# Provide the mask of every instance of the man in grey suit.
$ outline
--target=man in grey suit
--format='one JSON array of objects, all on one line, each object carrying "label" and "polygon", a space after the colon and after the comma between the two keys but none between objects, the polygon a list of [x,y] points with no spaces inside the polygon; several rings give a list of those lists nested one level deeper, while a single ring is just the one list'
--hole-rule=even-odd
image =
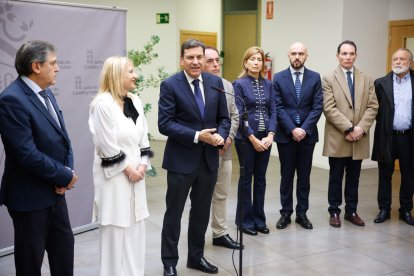
[{"label": "man in grey suit", "polygon": [[[232,153],[231,146],[239,125],[239,116],[237,108],[235,104],[235,98],[228,94],[226,94],[227,106],[231,123],[230,133],[224,144],[223,148],[219,150],[219,165],[217,181],[214,190],[212,202],[211,222],[211,226],[213,234],[213,245],[225,247],[231,249],[240,249],[240,244],[233,240],[226,231],[227,229],[227,222],[226,213],[228,188],[231,182],[232,166]],[[218,50],[212,47],[206,47],[205,52],[205,56],[206,62],[204,67],[204,71],[220,77],[220,60]],[[225,92],[233,94],[233,87],[231,83],[223,78],[222,79]]]},{"label": "man in grey suit", "polygon": [[401,179],[399,199],[400,200],[399,219],[414,227],[414,220],[411,214],[413,207],[414,176],[413,172],[414,162],[414,134],[412,130],[412,122],[414,114],[413,102],[414,84],[414,71],[409,69],[413,62],[413,56],[410,50],[402,48],[396,51],[392,57],[392,71],[384,77],[377,79],[374,83],[375,89],[379,104],[379,108],[376,121],[372,159],[378,161],[379,177],[377,201],[380,210],[374,221],[376,223],[381,223],[390,218],[392,187],[392,178],[395,160],[399,160]]}]

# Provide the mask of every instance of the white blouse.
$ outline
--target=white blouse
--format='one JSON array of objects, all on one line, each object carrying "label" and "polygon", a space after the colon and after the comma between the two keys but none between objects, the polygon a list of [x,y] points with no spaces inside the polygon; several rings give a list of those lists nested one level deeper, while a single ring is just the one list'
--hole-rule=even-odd
[{"label": "white blouse", "polygon": [[[148,128],[144,113],[142,104],[138,96],[128,92],[128,96],[132,99],[133,103],[139,114],[135,125],[132,119],[125,116],[122,110],[109,92],[97,95],[90,105],[89,116],[89,127],[92,134],[95,147],[95,152],[93,168],[94,192],[93,222],[97,221],[102,225],[112,225],[122,227],[127,227],[131,226],[131,220],[137,222],[146,218],[149,216],[146,198],[145,178],[137,183],[130,183],[123,171],[129,164],[134,167],[138,167],[141,163],[147,165],[147,170],[151,169],[151,167],[148,156],[141,157],[141,148],[149,148]],[[122,151],[127,156],[124,160],[107,167],[101,167],[102,158],[110,158],[118,156]],[[131,215],[131,197],[134,198],[135,213]]]}]

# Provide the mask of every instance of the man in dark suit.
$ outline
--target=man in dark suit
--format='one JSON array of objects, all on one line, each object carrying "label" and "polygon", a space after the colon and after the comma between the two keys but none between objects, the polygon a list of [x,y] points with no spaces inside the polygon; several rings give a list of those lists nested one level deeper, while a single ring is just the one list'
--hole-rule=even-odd
[{"label": "man in dark suit", "polygon": [[16,55],[15,66],[19,77],[0,94],[0,132],[6,155],[5,166],[0,193],[0,205],[5,204],[13,221],[15,239],[14,243],[16,275],[41,275],[41,268],[45,250],[47,250],[51,275],[73,275],[74,239],[70,224],[66,202],[64,194],[73,187],[77,180],[77,176],[73,171],[73,156],[70,141],[65,126],[62,114],[53,95],[48,87],[56,83],[56,75],[59,70],[57,63],[56,50],[50,43],[42,41],[29,41],[22,45]]},{"label": "man in dark suit", "polygon": [[176,268],[178,260],[178,243],[180,234],[182,213],[190,190],[191,208],[189,217],[188,236],[188,248],[187,267],[209,273],[218,273],[217,267],[209,263],[204,257],[205,233],[208,225],[212,196],[217,177],[217,173],[219,162],[218,146],[223,145],[228,136],[231,123],[228,114],[225,93],[219,93],[210,87],[218,87],[223,89],[221,78],[207,73],[202,73],[205,60],[204,52],[205,46],[199,41],[191,39],[182,44],[180,61],[183,71],[176,74],[161,83],[159,103],[158,125],[160,133],[168,136],[162,167],[167,170],[167,179],[166,210],[163,223],[161,249],[161,257],[164,267],[164,275],[177,275]]},{"label": "man in dark suit", "polygon": [[281,229],[286,228],[291,221],[290,217],[293,212],[293,200],[292,196],[294,175],[296,170],[297,177],[296,196],[297,196],[296,215],[296,222],[304,228],[309,229],[313,228],[312,224],[307,217],[306,213],[309,207],[310,177],[313,155],[315,144],[318,140],[318,135],[317,124],[322,112],[322,96],[321,79],[319,74],[304,67],[305,62],[308,55],[306,46],[302,43],[298,42],[291,45],[288,52],[288,56],[291,66],[287,69],[276,74],[273,79],[273,86],[276,97],[276,104],[278,125],[275,138],[278,149],[281,168],[281,178],[280,189],[282,210],[280,210],[281,216],[276,225],[276,229]]},{"label": "man in dark suit", "polygon": [[375,223],[381,223],[390,218],[392,186],[392,178],[395,160],[399,160],[401,175],[401,179],[399,199],[400,201],[399,218],[408,224],[414,226],[414,220],[411,214],[413,207],[414,175],[413,173],[414,165],[414,134],[412,130],[412,125],[414,113],[413,99],[414,87],[414,71],[409,69],[413,62],[413,56],[410,50],[402,48],[396,51],[392,57],[392,71],[384,77],[377,79],[374,83],[379,105],[374,136],[374,143],[372,156],[372,160],[378,161],[378,170],[379,174],[378,193],[377,198],[380,211],[374,220]]}]

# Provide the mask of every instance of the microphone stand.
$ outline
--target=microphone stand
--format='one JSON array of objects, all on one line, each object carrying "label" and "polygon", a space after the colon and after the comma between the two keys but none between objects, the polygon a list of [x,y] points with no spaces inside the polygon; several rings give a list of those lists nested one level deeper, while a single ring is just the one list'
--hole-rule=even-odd
[{"label": "microphone stand", "polygon": [[242,276],[243,268],[242,266],[243,262],[243,209],[244,191],[244,187],[243,187],[245,179],[245,166],[246,138],[248,126],[248,114],[245,103],[242,97],[234,95],[234,94],[227,92],[220,88],[214,87],[210,87],[219,92],[224,93],[230,95],[236,99],[240,99],[243,104],[243,108],[242,121],[240,122],[241,128],[241,135],[242,133],[241,142],[240,170],[241,185],[239,194],[238,195],[238,200],[240,204],[239,225],[238,228],[240,239],[239,262],[239,275]]}]

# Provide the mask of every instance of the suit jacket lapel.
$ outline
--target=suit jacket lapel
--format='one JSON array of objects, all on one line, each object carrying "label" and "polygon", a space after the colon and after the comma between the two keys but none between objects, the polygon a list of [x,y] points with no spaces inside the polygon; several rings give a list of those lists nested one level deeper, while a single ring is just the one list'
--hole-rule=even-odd
[{"label": "suit jacket lapel", "polygon": [[391,72],[388,76],[386,80],[386,81],[383,82],[385,95],[387,100],[388,100],[392,109],[392,113],[390,114],[394,114],[394,107],[395,109],[394,100],[393,81],[393,73]]},{"label": "suit jacket lapel", "polygon": [[288,68],[288,69],[284,71],[283,75],[282,75],[289,89],[290,93],[291,96],[296,103],[298,103],[298,100],[296,94],[296,90],[294,84],[292,75],[290,71],[290,68]]},{"label": "suit jacket lapel", "polygon": [[209,106],[212,99],[212,97],[211,93],[215,93],[216,92],[211,92],[210,94],[210,86],[211,88],[210,81],[210,76],[206,74],[202,74],[203,82],[204,93],[205,111],[204,118],[208,115],[206,114],[209,110],[209,109],[205,107]]},{"label": "suit jacket lapel", "polygon": [[186,96],[189,100],[190,105],[191,105],[194,110],[195,113],[199,116],[200,120],[203,120],[198,106],[196,101],[194,93],[191,88],[184,73],[184,71],[182,71],[178,78],[179,82],[178,83],[181,88],[180,90],[182,90],[186,95]]},{"label": "suit jacket lapel", "polygon": [[[410,75],[411,81],[412,101],[412,109],[411,107],[412,115],[412,121],[414,117],[414,70],[410,69],[409,73]],[[411,126],[413,129],[413,124]]]},{"label": "suit jacket lapel", "polygon": [[308,72],[306,68],[304,68],[304,75],[303,75],[301,91],[300,101],[302,100],[303,96],[308,90],[308,89],[310,82],[311,77],[310,77]]},{"label": "suit jacket lapel", "polygon": [[348,101],[351,106],[352,104],[352,100],[350,92],[346,78],[344,73],[343,72],[341,67],[339,66],[338,66],[334,74],[339,84],[344,95]]},{"label": "suit jacket lapel", "polygon": [[356,118],[359,118],[359,112],[361,109],[363,93],[364,93],[364,81],[359,70],[358,69],[354,67],[354,93],[355,103],[354,110],[358,113],[355,113]]},{"label": "suit jacket lapel", "polygon": [[[41,114],[47,118],[49,122],[53,125],[53,127],[57,129],[61,134],[67,138],[67,135],[57,123],[54,119],[50,113],[34,92],[22,81],[22,86],[24,90],[26,95],[31,103],[39,110]],[[62,119],[58,113],[58,109],[55,104],[51,101],[54,107],[60,121],[62,123]]]}]

